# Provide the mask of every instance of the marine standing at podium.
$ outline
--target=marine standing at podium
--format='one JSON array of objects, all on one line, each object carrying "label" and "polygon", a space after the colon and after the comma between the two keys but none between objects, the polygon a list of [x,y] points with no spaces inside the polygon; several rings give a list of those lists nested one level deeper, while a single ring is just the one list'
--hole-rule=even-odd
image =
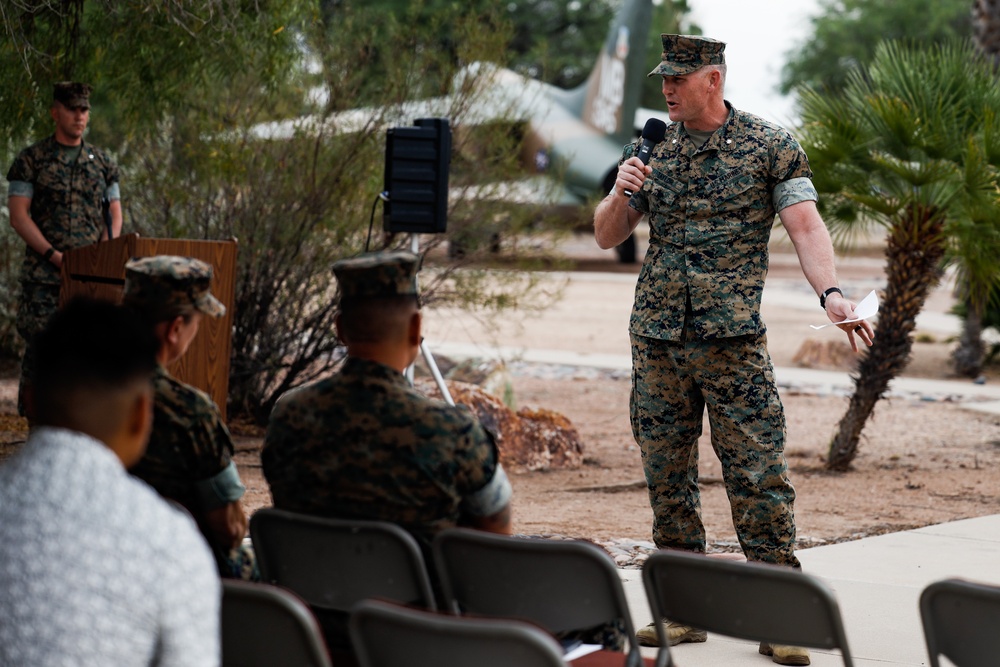
[{"label": "marine standing at podium", "polygon": [[89,119],[91,86],[82,83],[61,82],[55,84],[50,114],[55,124],[54,134],[20,152],[8,172],[10,223],[27,245],[20,275],[21,291],[17,317],[17,328],[26,345],[22,365],[18,399],[19,414],[24,414],[23,398],[25,385],[31,380],[34,363],[33,335],[42,329],[58,305],[61,266],[64,251],[92,244],[108,237],[108,224],[105,220],[105,199],[111,231],[117,237],[122,227],[118,167],[105,152],[82,141]]}]

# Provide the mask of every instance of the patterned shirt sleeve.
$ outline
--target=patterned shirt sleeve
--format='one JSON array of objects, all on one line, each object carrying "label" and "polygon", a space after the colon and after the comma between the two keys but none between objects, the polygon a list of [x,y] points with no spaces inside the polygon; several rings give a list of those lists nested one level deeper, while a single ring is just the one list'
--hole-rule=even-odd
[{"label": "patterned shirt sleeve", "polygon": [[214,509],[237,501],[244,495],[246,488],[239,476],[236,463],[231,460],[227,467],[214,476],[196,483],[196,487],[202,506],[206,509]]},{"label": "patterned shirt sleeve", "polygon": [[35,169],[26,152],[22,151],[16,158],[9,170],[7,176],[7,180],[11,182],[20,181],[32,184],[35,180]]},{"label": "patterned shirt sleeve", "polygon": [[[230,467],[234,450],[231,436],[216,406],[206,394],[173,378],[161,367],[154,379],[154,416],[153,427],[144,457],[129,470],[135,476],[147,482],[162,495],[180,502],[193,512],[223,506],[234,489],[226,483],[225,471]],[[222,490],[224,497],[215,497],[202,491]],[[213,480],[225,485],[213,485]]]},{"label": "patterned shirt sleeve", "polygon": [[161,421],[159,412],[154,420],[154,432],[162,426],[168,430],[175,442],[182,442],[186,440],[197,461],[193,481],[205,480],[216,476],[227,468],[231,462],[234,449],[231,435],[217,407],[206,393],[169,377],[168,381],[158,386],[156,409],[169,418]]},{"label": "patterned shirt sleeve", "polygon": [[812,173],[808,163],[808,158],[798,142],[785,129],[778,129],[772,146],[770,171],[773,183],[772,200],[776,212],[796,203],[809,200],[817,201],[818,195],[811,181]]},{"label": "patterned shirt sleeve", "polygon": [[780,213],[780,211],[792,205],[806,201],[818,201],[818,193],[810,178],[802,177],[798,177],[780,183],[774,188],[773,197],[773,203],[775,211]]},{"label": "patterned shirt sleeve", "polygon": [[174,545],[176,567],[166,568],[161,572],[164,598],[160,642],[160,658],[157,664],[163,667],[215,667],[221,662],[220,618],[221,588],[214,560],[190,519],[183,517],[192,524],[186,539]]},{"label": "patterned shirt sleeve", "polygon": [[455,449],[460,463],[457,485],[463,495],[461,506],[463,513],[473,516],[490,516],[500,511],[509,503],[511,494],[509,481],[499,461],[499,452],[493,437],[464,407],[459,407],[460,412],[468,419],[469,425],[462,438],[462,446]]},{"label": "patterned shirt sleeve", "polygon": [[500,512],[509,505],[512,497],[512,488],[508,478],[502,466],[498,464],[492,478],[482,489],[463,499],[462,509],[465,514],[476,517],[486,517],[494,515]]},{"label": "patterned shirt sleeve", "polygon": [[34,190],[33,186],[30,182],[14,180],[9,182],[8,191],[8,197],[15,196],[29,198],[33,198]]}]

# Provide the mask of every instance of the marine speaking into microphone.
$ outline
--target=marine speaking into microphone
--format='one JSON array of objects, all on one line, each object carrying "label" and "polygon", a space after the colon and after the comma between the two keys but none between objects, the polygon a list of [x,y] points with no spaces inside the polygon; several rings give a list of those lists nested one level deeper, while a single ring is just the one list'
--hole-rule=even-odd
[{"label": "marine speaking into microphone", "polygon": [[[708,540],[701,516],[698,450],[706,410],[713,444],[723,471],[737,534],[746,559],[793,570],[801,568],[796,554],[795,493],[786,457],[786,419],[772,371],[767,338],[761,310],[771,230],[778,216],[794,247],[809,288],[824,298],[827,320],[840,325],[853,351],[873,341],[874,329],[867,321],[853,321],[856,305],[840,294],[834,248],[817,206],[818,193],[805,151],[790,132],[726,102],[726,43],[702,36],[662,33],[662,58],[648,76],[661,78],[661,91],[670,123],[657,136],[648,122],[639,141],[623,147],[614,188],[594,209],[594,234],[598,247],[608,250],[625,240],[644,219],[650,238],[638,276],[627,330],[631,355],[631,389],[628,414],[649,491],[654,546],[703,554]],[[639,645],[654,646],[704,642],[707,632],[657,617],[634,634]],[[806,647],[762,642],[756,650],[779,665],[810,665],[810,655]],[[630,199],[617,195],[628,187],[636,191]]]},{"label": "marine speaking into microphone", "polygon": [[[648,164],[653,147],[664,139],[666,130],[666,125],[663,121],[656,118],[651,118],[646,121],[641,135],[642,140],[636,156],[641,160],[644,165]],[[633,195],[633,191],[626,189],[623,193],[630,198]]]}]

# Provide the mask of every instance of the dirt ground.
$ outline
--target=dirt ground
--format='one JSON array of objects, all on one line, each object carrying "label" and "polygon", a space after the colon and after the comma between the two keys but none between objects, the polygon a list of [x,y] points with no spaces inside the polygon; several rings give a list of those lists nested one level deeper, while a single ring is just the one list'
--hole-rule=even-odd
[{"label": "dirt ground", "polygon": [[[881,400],[867,427],[852,471],[842,474],[828,473],[823,466],[827,445],[848,400],[843,396],[813,395],[787,388],[782,391],[788,422],[787,456],[797,496],[795,509],[801,548],[1000,512],[1000,416],[973,412],[953,402],[916,397]],[[579,469],[512,473],[514,521],[516,533],[582,537],[603,541],[623,539],[650,540],[651,516],[638,453],[628,426],[628,373],[577,372],[518,363],[510,378],[518,407],[544,407],[567,415],[579,431],[585,450],[585,462]],[[716,457],[705,433],[700,442],[700,472],[704,520],[713,550],[734,550],[735,535]],[[248,513],[271,503],[259,464],[260,433],[239,428],[236,432],[237,462],[248,490],[243,502]],[[942,336],[921,336],[906,375],[948,379],[948,357],[952,344]],[[7,369],[0,381],[0,458],[14,450],[24,438],[23,423],[14,418],[15,369]],[[782,339],[782,313],[772,308],[765,315],[774,365],[792,365],[801,335]],[[841,278],[859,291],[882,284],[878,257],[846,266]],[[773,261],[769,282],[787,280],[809,291],[795,263]],[[603,257],[582,268],[631,273]],[[948,291],[936,291],[929,305],[942,311],[948,307]],[[542,329],[545,345],[551,347],[564,337]],[[614,340],[607,347],[626,355],[629,348]],[[1000,382],[1000,372],[991,368],[987,378],[991,385]],[[580,309],[568,303],[566,313],[554,313],[565,320]],[[590,332],[588,341],[604,341],[604,334]],[[521,326],[522,338],[531,336],[531,327]],[[595,317],[595,326],[611,318]]]},{"label": "dirt ground", "polygon": [[[846,396],[820,396],[782,389],[788,424],[787,456],[797,497],[795,510],[801,547],[806,547],[1000,512],[1000,416],[971,411],[955,403],[918,397],[882,400],[865,430],[853,471],[841,474],[828,473],[823,466],[828,443],[847,404]],[[512,473],[514,522],[517,533],[582,537],[598,540],[650,540],[651,515],[639,455],[628,424],[628,374],[514,364],[511,379],[517,407],[542,407],[566,414],[579,431],[586,450],[581,469]],[[602,284],[588,283],[582,293],[568,289],[561,303],[531,321],[491,324],[471,323],[457,313],[428,313],[429,336],[442,342],[489,338],[530,348],[539,347],[629,354],[624,323],[632,298]],[[712,451],[706,428],[699,445],[703,514],[712,550],[729,551],[737,546],[718,461]],[[770,350],[776,366],[794,366],[805,322],[823,323],[822,316],[770,305],[765,308]],[[951,380],[948,359],[954,344],[946,335],[919,331],[907,376]],[[846,258],[839,267],[841,281],[858,297],[885,284],[878,250]],[[768,284],[800,290],[813,297],[796,261],[779,239],[774,248]],[[239,460],[249,487],[246,503],[250,509],[270,503],[260,472],[255,439],[241,440]],[[618,266],[608,255],[578,250],[577,269],[634,274],[638,268]],[[951,307],[950,287],[944,283],[929,299],[926,310],[942,313]],[[988,383],[1000,383],[1000,367],[987,370]]]},{"label": "dirt ground", "polygon": [[[852,472],[832,475],[822,467],[826,444],[844,408],[846,398],[786,394],[790,477],[797,490],[796,513],[800,543],[804,547],[1000,512],[1000,417],[971,412],[951,403],[900,399],[880,403],[867,430]],[[512,473],[514,522],[516,533],[583,537],[600,541],[624,539],[650,540],[651,515],[637,451],[627,420],[629,383],[627,379],[552,379],[523,375],[512,379],[519,406],[543,406],[566,414],[580,432],[585,448],[584,464],[580,469]],[[700,471],[704,520],[713,549],[724,551],[735,549],[735,536],[717,460],[705,434],[700,443]],[[259,466],[258,439],[243,437],[238,442],[240,471],[250,490],[244,500],[249,511],[271,503]]]}]

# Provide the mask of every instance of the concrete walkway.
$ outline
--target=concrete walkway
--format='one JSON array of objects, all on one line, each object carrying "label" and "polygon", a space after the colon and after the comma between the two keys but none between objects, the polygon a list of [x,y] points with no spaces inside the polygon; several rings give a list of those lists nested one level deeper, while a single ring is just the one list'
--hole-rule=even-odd
[{"label": "concrete walkway", "polygon": [[[838,600],[854,662],[857,666],[928,665],[918,606],[919,594],[929,583],[946,578],[956,577],[1000,586],[1000,515],[993,515],[798,551],[804,570],[824,580],[833,590]],[[678,664],[705,667],[773,665],[770,659],[757,653],[757,644],[711,634],[707,643],[679,645],[671,651]],[[640,570],[620,570],[634,623],[639,628],[652,621],[643,589]],[[813,650],[811,663],[818,667],[843,665],[838,652]],[[643,655],[653,657],[657,650],[644,648]]]},{"label": "concrete walkway", "polygon": [[[425,335],[432,354],[460,358],[477,357],[592,368],[628,372],[631,365],[628,323],[636,280],[636,275],[624,273],[574,272],[554,275],[554,280],[564,280],[563,295],[559,302],[544,311],[513,322],[502,319],[498,322],[483,323],[458,310],[432,311],[425,317]],[[768,328],[769,346],[796,346],[808,335],[836,337],[832,330],[813,332],[807,326],[826,322],[805,279],[769,280],[764,289],[761,311]],[[971,409],[1000,415],[1000,385],[976,384],[967,380],[936,380],[900,377],[890,382],[889,394],[938,400],[954,400]],[[850,373],[780,366],[775,369],[779,388],[818,393],[849,393],[854,390]],[[959,330],[959,319],[945,312],[928,309],[918,317],[918,330],[940,336],[955,336]],[[853,296],[859,299],[872,285],[860,283]]]},{"label": "concrete walkway", "polygon": [[[929,582],[948,577],[959,577],[1000,585],[1000,515],[973,519],[798,551],[804,570],[825,580],[837,594],[856,666],[928,665],[918,606],[919,593]],[[636,277],[630,274],[602,273],[566,273],[565,297],[551,308],[512,327],[472,322],[460,311],[432,311],[425,318],[427,342],[434,353],[455,357],[484,357],[628,372],[631,364],[627,327]],[[762,309],[771,345],[794,345],[809,332],[808,324],[825,322],[805,279],[770,281],[765,287]],[[891,382],[890,393],[960,402],[962,407],[1000,414],[1000,386],[962,381],[944,381],[901,377]],[[679,665],[720,666],[772,666],[770,658],[757,654],[757,644],[711,635],[707,643],[682,645],[672,651]],[[854,388],[849,373],[786,367],[775,368],[779,389],[821,393],[847,393]],[[652,620],[638,570],[620,570],[637,629]],[[960,322],[942,304],[918,318],[918,329],[942,336],[954,335]],[[838,653],[813,651],[813,666],[842,665]],[[847,288],[860,297],[882,283],[866,278]],[[643,649],[644,656],[655,656],[656,649]]]},{"label": "concrete walkway", "polygon": [[[631,358],[628,354],[583,353],[564,350],[491,346],[457,343],[430,344],[433,353],[461,359],[482,356],[533,363],[597,368],[627,372],[631,367]],[[968,381],[954,381],[899,377],[891,381],[889,391],[893,395],[917,395],[936,400],[946,397],[962,404],[964,408],[1000,415],[1000,385],[978,385]],[[846,393],[854,390],[850,373],[790,367],[775,367],[775,376],[780,389],[792,388],[817,394]]]}]

